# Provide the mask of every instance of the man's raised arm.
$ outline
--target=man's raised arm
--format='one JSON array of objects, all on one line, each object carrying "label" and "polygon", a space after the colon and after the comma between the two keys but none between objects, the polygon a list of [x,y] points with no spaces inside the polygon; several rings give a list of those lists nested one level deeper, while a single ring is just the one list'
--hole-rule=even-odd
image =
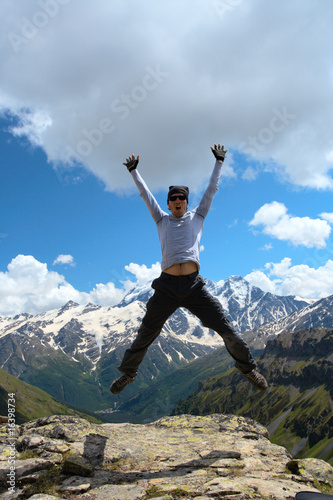
[{"label": "man's raised arm", "polygon": [[206,190],[197,208],[197,213],[203,217],[206,217],[212,203],[213,198],[218,188],[219,180],[223,163],[228,149],[224,149],[224,145],[217,144],[219,145],[214,144],[214,149],[212,146],[211,148],[216,160],[216,162],[212,173]]},{"label": "man's raised arm", "polygon": [[126,160],[125,163],[123,163],[131,174],[138,189],[141,196],[145,202],[148,209],[156,224],[160,221],[165,214],[160,207],[152,193],[150,191],[145,182],[137,170],[137,168],[139,161],[139,156],[130,155]]}]

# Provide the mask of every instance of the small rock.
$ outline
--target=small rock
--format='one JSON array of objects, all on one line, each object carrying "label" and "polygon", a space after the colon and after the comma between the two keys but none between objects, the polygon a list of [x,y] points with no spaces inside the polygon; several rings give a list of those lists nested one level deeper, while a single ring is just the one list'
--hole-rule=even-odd
[{"label": "small rock", "polygon": [[88,491],[91,486],[91,484],[89,483],[83,483],[81,484],[69,486],[63,486],[59,487],[59,491],[64,492],[76,494],[84,493]]},{"label": "small rock", "polygon": [[26,449],[37,448],[38,446],[42,446],[45,442],[46,440],[43,436],[37,435],[31,435],[27,436],[23,436],[17,440],[16,446],[18,451],[21,451]]},{"label": "small rock", "polygon": [[84,443],[84,452],[83,454],[84,458],[94,465],[99,465],[103,463],[104,456],[105,452],[105,448],[107,440],[107,437],[95,433],[91,433],[87,435]]},{"label": "small rock", "polygon": [[61,464],[63,460],[63,455],[60,453],[54,453],[40,450],[40,458],[41,458],[52,461],[55,464]]},{"label": "small rock", "polygon": [[55,453],[66,453],[69,449],[69,445],[62,440],[58,439],[50,439],[45,437],[38,434],[31,434],[33,435],[23,436],[17,440],[17,450],[20,451],[28,449],[33,449],[40,455],[44,450],[48,452]]},{"label": "small rock", "polygon": [[0,499],[3,500],[19,500],[23,492],[23,489],[20,489],[16,488],[14,492],[8,490],[0,494]]},{"label": "small rock", "polygon": [[307,458],[305,459],[298,459],[292,460],[287,463],[287,467],[291,472],[300,476],[306,480],[312,481],[316,480],[319,482],[328,484],[332,489],[333,485],[333,470],[331,466],[327,463],[321,460],[312,458]]},{"label": "small rock", "polygon": [[51,495],[43,494],[37,494],[30,497],[29,500],[62,500],[61,497]]},{"label": "small rock", "polygon": [[211,464],[210,467],[215,468],[230,468],[241,469],[245,467],[245,463],[240,460],[232,459],[220,459]]},{"label": "small rock", "polygon": [[230,475],[230,471],[227,469],[225,468],[221,469],[223,468],[219,468],[217,469],[216,470],[217,474],[221,477],[228,477]]},{"label": "small rock", "polygon": [[[16,480],[28,475],[36,473],[37,471],[46,470],[50,468],[54,465],[52,461],[38,458],[30,458],[32,459],[20,460],[16,460],[15,469],[15,474]],[[7,479],[7,475],[10,470],[10,466],[8,462],[0,462],[0,481],[6,483]]]},{"label": "small rock", "polygon": [[44,475],[44,471],[39,471],[32,474],[27,475],[20,478],[20,483],[21,485],[30,484],[37,482],[39,478],[43,476]]},{"label": "small rock", "polygon": [[168,495],[165,496],[155,497],[154,496],[154,500],[172,500],[173,498],[172,496]]},{"label": "small rock", "polygon": [[64,461],[62,469],[62,473],[69,475],[75,475],[87,477],[88,476],[92,476],[94,471],[93,467],[91,465],[84,457],[80,456],[75,456],[68,458]]},{"label": "small rock", "polygon": [[63,481],[62,484],[58,487],[59,491],[64,492],[69,492],[77,494],[80,493],[84,493],[91,487],[91,483],[79,476],[72,476]]}]

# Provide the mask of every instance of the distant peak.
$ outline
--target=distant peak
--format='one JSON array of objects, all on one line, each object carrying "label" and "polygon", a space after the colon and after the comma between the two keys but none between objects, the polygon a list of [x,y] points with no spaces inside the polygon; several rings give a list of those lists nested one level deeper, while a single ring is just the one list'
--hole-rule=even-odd
[{"label": "distant peak", "polygon": [[226,280],[237,281],[245,281],[243,277],[239,275],[232,275]]},{"label": "distant peak", "polygon": [[79,306],[79,304],[71,300],[70,299],[59,311],[58,316],[65,312],[66,311]]},{"label": "distant peak", "polygon": [[15,315],[13,318],[13,320],[24,319],[28,319],[33,317],[33,315],[28,313],[22,313]]},{"label": "distant peak", "polygon": [[83,308],[82,314],[84,314],[93,311],[101,309],[101,306],[99,305],[94,304],[90,302]]}]

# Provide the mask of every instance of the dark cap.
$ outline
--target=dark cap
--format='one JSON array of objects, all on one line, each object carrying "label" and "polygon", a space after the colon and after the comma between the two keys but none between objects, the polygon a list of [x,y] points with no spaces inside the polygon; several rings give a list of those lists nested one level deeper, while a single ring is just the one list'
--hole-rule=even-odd
[{"label": "dark cap", "polygon": [[186,200],[188,201],[189,192],[189,188],[186,186],[170,186],[169,189],[167,201],[170,197],[171,196],[174,194],[178,193],[182,194],[186,196]]}]

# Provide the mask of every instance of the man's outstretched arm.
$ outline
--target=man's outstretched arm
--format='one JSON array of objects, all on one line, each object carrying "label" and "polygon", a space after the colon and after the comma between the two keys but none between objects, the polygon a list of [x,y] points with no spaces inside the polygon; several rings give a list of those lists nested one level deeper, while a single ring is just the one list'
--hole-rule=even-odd
[{"label": "man's outstretched arm", "polygon": [[228,149],[224,149],[224,145],[217,144],[219,145],[214,144],[214,148],[211,146],[211,151],[213,152],[216,162],[212,173],[210,179],[209,183],[205,192],[197,208],[197,213],[203,217],[206,217],[212,203],[213,198],[218,188],[219,180],[223,163]]},{"label": "man's outstretched arm", "polygon": [[130,155],[126,160],[125,163],[123,163],[131,174],[135,183],[138,188],[140,195],[145,202],[148,209],[156,224],[160,221],[165,214],[160,207],[152,193],[150,191],[145,182],[137,170],[137,168],[139,161],[139,156]]}]

